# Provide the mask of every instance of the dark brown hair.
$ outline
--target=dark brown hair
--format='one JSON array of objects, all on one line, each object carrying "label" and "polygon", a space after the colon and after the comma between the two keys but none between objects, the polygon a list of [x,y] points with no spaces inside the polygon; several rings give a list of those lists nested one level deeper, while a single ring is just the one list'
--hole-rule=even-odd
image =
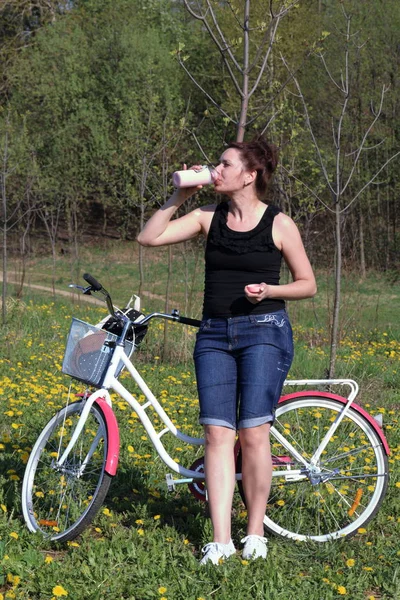
[{"label": "dark brown hair", "polygon": [[273,174],[277,167],[279,152],[278,148],[274,145],[266,141],[261,135],[248,142],[233,142],[228,145],[228,148],[233,148],[239,150],[241,159],[244,164],[246,169],[251,171],[256,170],[257,174],[255,182],[256,191],[260,198],[264,197]]}]

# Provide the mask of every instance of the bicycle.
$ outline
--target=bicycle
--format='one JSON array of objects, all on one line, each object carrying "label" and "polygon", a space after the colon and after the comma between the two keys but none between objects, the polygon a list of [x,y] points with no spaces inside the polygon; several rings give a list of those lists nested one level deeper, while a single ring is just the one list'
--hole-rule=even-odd
[{"label": "bicycle", "polygon": [[[73,540],[90,524],[104,501],[112,479],[116,475],[119,451],[119,431],[110,396],[111,389],[127,402],[138,415],[159,456],[180,479],[168,473],[165,480],[170,491],[180,484],[188,484],[190,490],[198,499],[206,500],[204,458],[197,459],[189,468],[180,465],[168,454],[161,440],[169,432],[181,441],[196,446],[204,445],[204,440],[186,435],[174,425],[131,361],[130,356],[147,331],[148,323],[156,317],[198,327],[199,321],[180,316],[179,312],[142,314],[137,300],[134,308],[115,309],[109,294],[90,274],[84,274],[88,287],[72,285],[86,294],[101,292],[105,297],[110,314],[97,327],[73,318],[67,342],[63,365],[64,372],[96,389],[85,393],[78,401],[68,404],[54,415],[40,434],[30,454],[23,481],[22,504],[25,521],[30,531],[38,531],[51,540],[61,542]],[[359,389],[355,381],[349,379],[317,380],[286,380],[285,386],[324,386],[325,390],[299,391],[282,396],[277,406],[275,422],[271,428],[271,445],[273,456],[273,479],[264,523],[266,531],[296,540],[313,540],[319,542],[352,536],[376,514],[384,498],[388,484],[388,457],[390,450],[379,422],[354,401]],[[145,396],[143,405],[117,380],[124,367]],[[237,479],[240,495],[245,503],[241,479],[241,452],[238,441],[235,447]],[[158,433],[146,411],[150,406],[166,426]],[[335,385],[348,386],[351,390],[346,398],[329,390]]]}]

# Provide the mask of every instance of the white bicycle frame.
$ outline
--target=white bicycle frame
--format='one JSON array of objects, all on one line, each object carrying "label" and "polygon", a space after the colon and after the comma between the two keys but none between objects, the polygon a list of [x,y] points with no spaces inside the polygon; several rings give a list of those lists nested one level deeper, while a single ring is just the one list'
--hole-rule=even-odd
[{"label": "white bicycle frame", "polygon": [[[185,468],[173,460],[166,450],[160,439],[169,432],[182,442],[199,446],[204,445],[204,439],[192,437],[183,433],[174,425],[125,352],[123,346],[117,344],[103,383],[103,388],[97,390],[88,397],[79,420],[68,445],[57,463],[59,467],[63,465],[81,433],[94,402],[101,398],[112,408],[112,404],[109,389],[113,390],[128,403],[138,416],[155,448],[160,457],[168,467],[183,478],[174,480],[170,474],[166,476],[168,487],[173,488],[175,484],[190,483],[194,480],[204,480],[204,473]],[[334,433],[348,412],[359,390],[359,386],[355,381],[348,379],[304,379],[302,380],[286,380],[284,385],[297,386],[343,385],[350,387],[347,403],[343,405],[343,409],[339,411],[334,421],[311,458],[308,462],[285,437],[272,425],[270,430],[271,434],[300,464],[304,465],[304,469],[297,469],[273,470],[273,477],[289,477],[291,481],[299,480],[307,478],[305,471],[315,466]],[[114,377],[121,360],[125,367],[148,401],[141,405],[136,398]],[[151,405],[165,425],[163,430],[157,432],[146,412]],[[81,474],[95,449],[96,443],[96,437],[81,467]],[[236,479],[241,479],[241,474],[236,474]]]}]

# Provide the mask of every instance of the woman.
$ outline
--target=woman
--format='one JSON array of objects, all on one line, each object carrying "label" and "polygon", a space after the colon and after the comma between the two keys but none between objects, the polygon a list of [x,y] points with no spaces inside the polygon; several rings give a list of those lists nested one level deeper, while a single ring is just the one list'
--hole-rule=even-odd
[{"label": "woman", "polygon": [[[214,540],[203,548],[202,564],[217,563],[235,553],[231,535],[231,509],[235,481],[234,442],[238,430],[242,452],[242,475],[248,513],[247,535],[244,539],[243,558],[266,558],[268,541],[263,536],[263,521],[270,489],[272,473],[269,432],[282,387],[293,358],[293,346],[291,328],[285,309],[285,300],[297,300],[313,296],[316,292],[315,278],[297,228],[293,221],[278,209],[263,202],[273,173],[277,164],[277,149],[261,138],[249,142],[233,143],[224,151],[216,168],[215,191],[228,197],[228,202],[200,207],[180,218],[171,221],[178,208],[201,187],[177,189],[163,207],[153,215],[137,238],[139,243],[146,246],[158,246],[181,242],[203,234],[207,240],[205,255],[206,268],[203,319],[197,338],[194,355],[200,406],[200,421],[205,431],[205,462],[206,482]],[[293,281],[283,286],[278,283],[282,256],[290,269]]]}]

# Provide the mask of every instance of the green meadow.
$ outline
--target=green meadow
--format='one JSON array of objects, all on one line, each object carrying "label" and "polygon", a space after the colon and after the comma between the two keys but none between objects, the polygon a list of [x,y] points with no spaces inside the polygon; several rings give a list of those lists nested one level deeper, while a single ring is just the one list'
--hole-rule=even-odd
[{"label": "green meadow", "polygon": [[[23,473],[30,451],[42,427],[67,400],[71,382],[71,393],[82,391],[82,385],[60,372],[65,343],[72,315],[93,324],[107,314],[104,306],[91,304],[76,295],[67,297],[26,286],[21,298],[14,297],[14,284],[9,284],[8,323],[1,329],[0,385],[0,600],[14,598],[24,600],[52,600],[56,598],[103,600],[234,600],[270,599],[275,600],[328,600],[343,597],[352,600],[391,600],[400,598],[400,439],[398,415],[400,407],[400,283],[373,272],[364,282],[353,272],[344,276],[341,316],[341,338],[335,376],[355,379],[361,387],[357,401],[372,414],[382,414],[384,431],[390,446],[390,482],[386,498],[377,516],[352,539],[319,544],[295,542],[271,536],[267,561],[243,562],[239,553],[218,567],[198,568],[201,547],[210,540],[211,528],[206,505],[193,497],[186,485],[168,493],[164,477],[169,470],[157,456],[138,419],[127,404],[114,397],[121,438],[120,464],[104,505],[90,527],[75,541],[57,546],[28,531],[23,521],[20,501]],[[202,436],[197,421],[196,386],[191,354],[196,330],[175,324],[169,325],[166,335],[163,322],[153,322],[133,361],[173,421],[187,434]],[[329,328],[333,284],[330,272],[317,272],[319,291],[315,299],[288,305],[294,329],[296,354],[290,378],[324,378],[329,358]],[[58,262],[54,276],[57,290],[65,291],[72,278],[79,284],[77,273],[91,272],[110,291],[117,306],[122,306],[139,285],[135,244],[115,243],[85,250],[78,265],[71,269],[67,260]],[[197,318],[201,315],[202,264],[200,248],[173,249],[169,309],[178,307],[183,314]],[[146,250],[142,303],[144,312],[164,311],[167,274],[166,250]],[[28,264],[26,282],[52,288],[52,260],[41,256]],[[166,443],[172,456],[187,467],[202,454],[201,449],[169,439]],[[233,538],[237,546],[245,534],[246,512],[236,492],[233,513]],[[18,278],[18,266],[11,265],[9,279]],[[156,428],[161,426],[156,414],[152,414]],[[122,381],[132,387],[123,372]]]}]

